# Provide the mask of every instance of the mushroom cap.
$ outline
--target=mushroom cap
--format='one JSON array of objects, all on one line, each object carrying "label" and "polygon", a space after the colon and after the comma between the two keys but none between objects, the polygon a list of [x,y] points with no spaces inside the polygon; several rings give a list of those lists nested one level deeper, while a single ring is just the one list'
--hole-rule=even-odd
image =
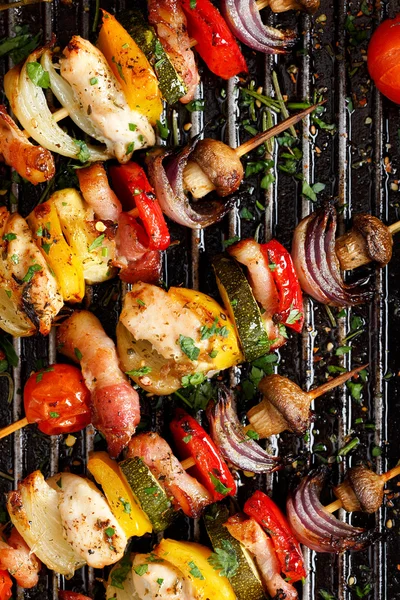
[{"label": "mushroom cap", "polygon": [[[259,384],[259,388],[263,395],[263,399],[262,404],[267,402],[279,413],[282,423],[286,423],[286,427],[280,430],[288,429],[299,435],[303,435],[309,427],[310,417],[310,399],[306,393],[296,384],[287,378],[277,374],[273,374],[264,377]],[[248,414],[249,419],[252,423],[251,415],[252,409]]]},{"label": "mushroom cap", "polygon": [[387,226],[380,220],[378,218],[366,213],[361,213],[354,216],[353,221],[353,228],[362,235],[366,242],[368,253],[372,261],[376,262],[381,267],[385,266],[390,260],[392,256],[392,249],[393,241],[392,236]]},{"label": "mushroom cap", "polygon": [[345,510],[350,512],[357,511],[362,511],[368,513],[373,513],[377,511],[381,505],[383,500],[383,492],[384,482],[380,476],[370,469],[364,466],[360,465],[349,470],[343,483],[334,488],[335,495],[340,499]]},{"label": "mushroom cap", "polygon": [[306,12],[310,14],[314,14],[318,9],[320,5],[320,0],[269,0],[269,6],[272,11],[277,13],[284,12],[290,10],[298,10]]},{"label": "mushroom cap", "polygon": [[244,172],[242,163],[234,150],[222,142],[210,138],[206,138],[199,141],[190,158],[198,164],[216,188],[217,194],[222,197],[228,196],[237,190],[244,177]]}]

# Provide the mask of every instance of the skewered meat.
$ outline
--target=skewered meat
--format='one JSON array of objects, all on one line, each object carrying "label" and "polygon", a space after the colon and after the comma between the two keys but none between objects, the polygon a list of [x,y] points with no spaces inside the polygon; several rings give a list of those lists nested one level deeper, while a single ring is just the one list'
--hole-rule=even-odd
[{"label": "skewered meat", "polygon": [[91,313],[87,311],[80,311],[75,313],[62,324],[58,330],[58,340],[61,352],[76,362],[80,362],[85,382],[91,393],[92,424],[105,435],[108,445],[109,452],[112,457],[117,456],[128,443],[140,419],[140,411],[138,394],[129,384],[127,378],[121,370],[119,364],[114,343],[105,333],[98,319]]},{"label": "skewered meat", "polygon": [[[142,554],[136,554],[133,561],[133,571],[132,573],[135,590],[140,598],[148,600],[155,600],[159,598],[166,598],[169,600],[195,600],[197,596],[194,591],[191,583],[183,574],[179,569],[167,561],[162,559],[152,562],[148,555]],[[138,575],[135,569],[142,565],[147,565],[147,571],[143,574]]]},{"label": "skewered meat", "polygon": [[41,566],[41,562],[30,549],[16,528],[13,528],[6,542],[0,538],[0,569],[8,570],[16,580],[18,585],[26,589],[34,587],[38,582],[38,576]]},{"label": "skewered meat", "polygon": [[78,176],[79,184],[84,199],[93,210],[97,218],[104,220],[117,221],[122,209],[121,204],[116,195],[110,187],[104,166],[100,163],[95,163],[87,167],[76,171]]}]

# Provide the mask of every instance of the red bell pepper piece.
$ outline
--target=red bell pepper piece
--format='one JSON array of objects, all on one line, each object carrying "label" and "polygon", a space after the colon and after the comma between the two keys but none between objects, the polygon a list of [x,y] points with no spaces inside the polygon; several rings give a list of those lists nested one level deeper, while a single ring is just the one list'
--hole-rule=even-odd
[{"label": "red bell pepper piece", "polygon": [[150,184],[143,169],[137,164],[132,161],[126,164],[110,167],[110,175],[113,188],[119,199],[125,211],[130,211],[136,208],[138,217],[141,221],[143,225],[146,238],[143,240],[145,247],[151,250],[165,250],[170,245],[170,235],[160,206],[155,195],[154,190]]},{"label": "red bell pepper piece", "polygon": [[192,457],[196,464],[192,467],[194,476],[203,484],[213,497],[213,501],[218,501],[229,495],[234,495],[236,492],[236,483],[224,460],[213,441],[199,423],[185,411],[181,409],[177,409],[175,416],[170,425],[171,431],[181,459]]},{"label": "red bell pepper piece", "polygon": [[290,253],[277,241],[273,239],[266,244],[262,244],[261,248],[271,269],[274,281],[278,291],[279,299],[279,314],[281,318],[281,323],[290,327],[299,333],[301,332],[304,322],[304,312],[302,292]]},{"label": "red bell pepper piece", "polygon": [[4,570],[0,570],[0,600],[8,600],[11,598],[12,594],[12,584],[13,586],[12,580],[8,572]]},{"label": "red bell pepper piece", "polygon": [[271,537],[277,556],[281,565],[282,572],[293,582],[299,581],[306,576],[303,557],[299,543],[292,532],[289,524],[283,513],[269,497],[269,496],[258,490],[246,501],[243,509],[245,514],[255,519],[267,532]]},{"label": "red bell pepper piece", "polygon": [[248,68],[244,58],[239,47],[228,26],[220,13],[209,0],[198,0],[194,3],[190,0],[182,0],[182,6],[186,16],[189,36],[197,41],[195,48],[210,70],[218,76],[224,79],[228,79],[240,73],[248,73]]}]

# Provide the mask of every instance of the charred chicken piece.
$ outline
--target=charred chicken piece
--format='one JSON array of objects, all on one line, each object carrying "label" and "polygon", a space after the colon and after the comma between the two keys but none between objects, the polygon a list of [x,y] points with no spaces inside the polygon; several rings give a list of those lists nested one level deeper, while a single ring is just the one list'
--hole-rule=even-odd
[{"label": "charred chicken piece", "polygon": [[303,436],[309,426],[310,420],[310,405],[312,400],[341,385],[360,371],[365,369],[367,365],[363,365],[343,374],[308,392],[304,392],[299,386],[287,378],[276,374],[265,376],[259,384],[259,388],[263,394],[263,400],[257,405],[248,411],[247,416],[250,422],[248,429],[255,430],[262,439],[288,430]]},{"label": "charred chicken piece", "polygon": [[374,261],[381,267],[385,266],[391,259],[393,242],[391,229],[374,216],[364,213],[354,215],[352,229],[340,237],[336,241],[335,250],[341,266],[342,270],[351,270]]},{"label": "charred chicken piece", "polygon": [[320,0],[262,0],[256,3],[259,9],[269,6],[273,12],[278,13],[285,12],[291,10],[297,10],[305,12],[310,14],[314,14],[318,9],[320,5]]}]

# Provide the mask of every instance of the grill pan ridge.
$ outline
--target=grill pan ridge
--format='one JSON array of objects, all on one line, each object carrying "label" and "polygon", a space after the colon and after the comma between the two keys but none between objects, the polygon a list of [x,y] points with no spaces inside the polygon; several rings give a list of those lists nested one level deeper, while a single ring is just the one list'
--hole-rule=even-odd
[{"label": "grill pan ridge", "polygon": [[[400,167],[400,114],[397,106],[383,99],[369,83],[364,56],[370,34],[380,20],[400,13],[400,0],[369,5],[370,14],[362,14],[363,1],[321,0],[321,6],[314,18],[290,12],[269,19],[299,31],[299,41],[293,52],[280,58],[257,55],[244,48],[253,79],[268,93],[272,91],[271,71],[277,71],[283,93],[296,100],[312,99],[315,90],[323,89],[327,99],[325,121],[338,125],[335,135],[321,129],[316,136],[309,116],[301,125],[302,173],[307,183],[322,182],[327,185],[320,198],[336,197],[340,208],[339,229],[343,232],[353,213],[367,211],[390,223],[398,220],[399,192],[391,185]],[[340,449],[351,432],[362,440],[358,447],[339,464],[339,476],[358,461],[371,460],[378,473],[394,466],[400,457],[399,445],[400,411],[400,246],[395,241],[392,261],[386,269],[371,272],[375,295],[370,305],[355,309],[365,322],[364,332],[353,340],[352,351],[339,360],[325,349],[329,341],[336,347],[342,345],[350,326],[350,317],[338,319],[338,326],[331,330],[325,309],[309,299],[306,304],[306,322],[302,336],[293,336],[280,353],[279,373],[290,376],[306,390],[323,381],[330,360],[347,368],[369,361],[369,380],[365,390],[363,407],[354,402],[345,388],[313,403],[316,416],[307,442],[285,433],[270,443],[274,452],[302,456],[307,463],[314,444],[321,443]],[[335,557],[304,550],[309,575],[300,593],[303,600],[319,600],[321,588],[328,591],[338,600],[351,600],[358,597],[355,585],[369,582],[372,590],[363,597],[376,600],[400,600],[400,526],[399,503],[395,495],[374,516],[350,515],[341,510],[340,518],[356,525],[376,526],[383,538],[363,552]],[[43,436],[35,427],[28,427],[0,441],[0,488],[1,498],[25,476],[39,467],[48,476],[67,467],[79,474],[84,473],[88,452],[99,443],[92,428],[74,435],[78,438],[73,448],[67,448],[62,438]],[[216,286],[210,271],[210,256],[222,250],[222,238],[255,236],[258,222],[242,220],[236,207],[223,222],[204,231],[189,231],[172,224],[170,233],[181,243],[166,252],[163,278],[168,285],[183,285],[216,295]],[[32,34],[42,29],[45,40],[54,32],[61,47],[75,33],[93,39],[92,25],[96,8],[94,0],[54,0],[50,3],[0,13],[0,36],[11,35],[16,24],[28,23]],[[293,230],[299,220],[313,210],[313,203],[301,195],[301,183],[275,169],[276,183],[266,191],[257,186],[257,180],[248,181],[257,188],[241,199],[240,207],[254,208],[255,197],[267,205],[258,233],[260,241],[276,237],[289,249]],[[190,135],[204,134],[204,127],[224,116],[220,127],[206,129],[206,135],[219,138],[235,148],[247,135],[242,128],[237,77],[225,84],[203,69],[197,97],[205,99],[205,111],[192,113]],[[7,405],[7,380],[0,377],[0,426],[4,426],[22,417],[21,388],[39,361],[55,362],[57,356],[54,329],[48,338],[37,336],[13,341],[20,360],[13,372],[15,388],[13,403]],[[44,600],[56,599],[59,586],[93,594],[102,589],[101,574],[84,568],[69,582],[43,570],[37,589],[17,592],[17,599]],[[94,288],[90,304],[109,334],[113,336],[124,286],[111,282]],[[272,492],[276,501],[283,504],[294,473],[287,469],[277,475],[244,479],[238,494],[239,505],[257,487]],[[170,399],[149,399],[142,410],[151,428],[166,436],[172,408]],[[201,523],[180,518],[169,533],[180,539],[203,540],[204,534]],[[20,213],[25,217],[39,200],[42,190],[26,191],[23,185],[12,184]],[[179,141],[187,139],[182,125],[190,120],[188,111],[182,106],[167,111],[168,122],[176,121]],[[136,0],[101,0],[101,7],[117,14],[140,3]],[[348,27],[348,15],[358,15],[357,21],[366,32],[366,40],[355,44]],[[362,414],[376,429],[356,430],[354,422]],[[134,549],[147,551],[154,540],[138,540]],[[10,65],[4,58],[0,65],[2,77]],[[372,457],[371,450],[376,447],[382,450],[381,456]],[[315,362],[315,347],[324,360]],[[296,84],[289,75],[297,68]],[[111,295],[113,300],[104,306],[104,299]],[[229,375],[235,383],[237,369]],[[220,92],[223,86],[227,94],[223,100]],[[388,487],[396,492],[395,481]],[[1,474],[11,474],[11,481]]]}]

